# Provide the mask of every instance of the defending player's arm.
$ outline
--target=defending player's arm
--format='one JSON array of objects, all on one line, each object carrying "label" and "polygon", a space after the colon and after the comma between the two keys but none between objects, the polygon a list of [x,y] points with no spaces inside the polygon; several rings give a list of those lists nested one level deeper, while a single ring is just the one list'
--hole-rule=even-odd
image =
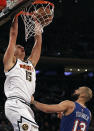
[{"label": "defending player's arm", "polygon": [[70,101],[67,100],[62,102],[58,104],[52,105],[44,104],[34,100],[34,99],[32,96],[31,102],[36,108],[44,112],[48,113],[61,112],[66,112],[70,107]]},{"label": "defending player's arm", "polygon": [[90,121],[92,119],[92,115],[90,111]]},{"label": "defending player's arm", "polygon": [[16,42],[18,31],[18,19],[16,16],[13,21],[10,29],[10,33],[9,44],[4,56],[3,60],[4,66],[4,70],[7,71],[13,66],[16,60],[16,57],[15,59],[14,54]]},{"label": "defending player's arm", "polygon": [[[35,67],[39,60],[41,52],[42,40],[42,33],[40,28],[40,31],[35,35],[34,40],[35,38],[35,43],[33,47],[32,51],[28,59],[31,61],[32,61],[33,66]],[[37,26],[38,23],[40,27],[41,26],[37,21],[35,26]]]}]

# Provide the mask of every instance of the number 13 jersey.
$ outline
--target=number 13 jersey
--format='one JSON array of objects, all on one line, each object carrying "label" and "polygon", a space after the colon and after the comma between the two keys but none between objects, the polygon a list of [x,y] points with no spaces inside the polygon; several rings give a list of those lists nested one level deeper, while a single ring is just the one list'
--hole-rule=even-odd
[{"label": "number 13 jersey", "polygon": [[75,108],[73,112],[69,115],[67,116],[63,116],[61,122],[60,131],[88,131],[89,123],[90,125],[91,114],[88,108],[86,108],[80,105],[79,103],[75,102]]},{"label": "number 13 jersey", "polygon": [[31,97],[34,93],[35,91],[35,87],[36,75],[35,70],[32,64],[29,60],[26,62],[20,61],[22,60],[17,59],[17,61],[15,65],[7,72],[5,72],[6,78],[4,86],[4,90],[6,97],[12,97],[14,96],[22,98],[26,101],[30,103],[31,99]]}]

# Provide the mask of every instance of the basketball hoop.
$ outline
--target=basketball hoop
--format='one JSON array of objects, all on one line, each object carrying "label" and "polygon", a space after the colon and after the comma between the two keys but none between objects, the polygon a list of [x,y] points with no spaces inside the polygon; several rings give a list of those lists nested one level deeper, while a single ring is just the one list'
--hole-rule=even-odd
[{"label": "basketball hoop", "polygon": [[[38,0],[35,1],[30,5],[22,10],[22,11],[17,14],[16,16],[20,16],[20,14],[25,26],[25,38],[26,42],[31,36],[34,36],[40,32],[43,32],[43,28],[50,24],[52,22],[54,15],[54,4],[48,1]],[[37,25],[35,25],[36,23],[37,20]]]}]

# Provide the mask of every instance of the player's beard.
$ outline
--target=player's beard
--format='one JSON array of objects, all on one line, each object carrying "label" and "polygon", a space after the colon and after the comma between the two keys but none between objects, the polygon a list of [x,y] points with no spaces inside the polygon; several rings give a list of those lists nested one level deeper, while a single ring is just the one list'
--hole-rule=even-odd
[{"label": "player's beard", "polygon": [[71,97],[72,101],[75,101],[79,98],[80,94],[72,94]]}]

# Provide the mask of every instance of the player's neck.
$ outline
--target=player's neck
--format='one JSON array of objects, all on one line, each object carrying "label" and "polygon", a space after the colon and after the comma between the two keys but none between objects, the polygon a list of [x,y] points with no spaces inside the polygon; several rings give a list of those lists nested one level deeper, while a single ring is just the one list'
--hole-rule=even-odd
[{"label": "player's neck", "polygon": [[24,58],[20,57],[16,57],[16,58],[22,60],[20,61],[24,61]]},{"label": "player's neck", "polygon": [[84,100],[80,98],[76,101],[76,102],[83,106],[84,108],[85,106],[85,100]]},{"label": "player's neck", "polygon": [[24,60],[23,58],[17,58],[20,59],[21,61],[25,61]]}]

